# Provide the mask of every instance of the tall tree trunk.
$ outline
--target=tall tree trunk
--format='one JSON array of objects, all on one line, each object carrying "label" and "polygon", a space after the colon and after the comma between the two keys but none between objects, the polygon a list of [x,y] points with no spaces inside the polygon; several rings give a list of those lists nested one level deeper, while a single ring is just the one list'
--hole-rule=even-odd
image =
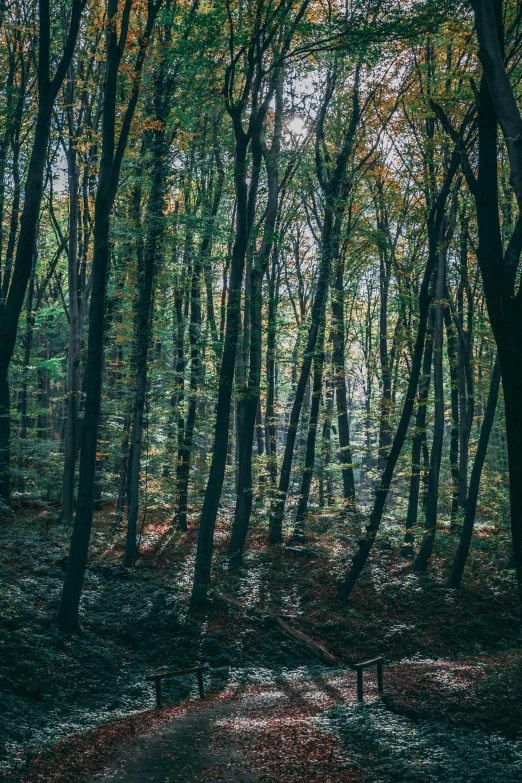
[{"label": "tall tree trunk", "polygon": [[200,282],[202,267],[205,268],[206,258],[210,251],[210,243],[207,249],[210,238],[205,237],[193,267],[191,282],[191,303],[189,333],[189,338],[191,349],[191,367],[189,403],[186,423],[181,436],[180,448],[178,452],[176,490],[176,522],[179,529],[187,530],[187,518],[188,490],[193,436],[197,410],[197,394],[201,379],[200,343],[201,321],[201,305]]},{"label": "tall tree trunk", "polygon": [[314,361],[313,388],[306,448],[306,452],[293,535],[291,541],[305,542],[305,524],[315,460],[315,454],[317,430],[322,390],[324,359],[324,346],[325,326],[323,322],[317,343]]},{"label": "tall tree trunk", "polygon": [[428,323],[425,341],[423,362],[419,385],[416,416],[412,441],[411,462],[411,473],[404,544],[401,551],[404,556],[413,557],[414,529],[417,523],[421,475],[422,470],[421,461],[421,453],[424,444],[427,452],[426,433],[426,423],[427,407],[431,376],[431,371],[433,356],[433,339],[435,310],[431,309],[428,319]]},{"label": "tall tree trunk", "polygon": [[203,596],[210,581],[211,562],[215,524],[223,483],[226,464],[229,429],[230,411],[240,323],[240,309],[242,282],[249,235],[249,220],[248,207],[249,195],[247,181],[247,149],[250,139],[245,135],[239,116],[235,126],[236,136],[236,156],[234,170],[234,176],[237,204],[236,231],[231,263],[226,310],[226,324],[220,369],[212,459],[200,521],[193,587],[193,598],[197,601]]},{"label": "tall tree trunk", "polygon": [[[5,506],[9,508],[10,502],[10,391],[7,379],[0,384],[0,499]],[[0,504],[0,511],[2,507]]]},{"label": "tall tree trunk", "polygon": [[[139,507],[139,494],[144,421],[144,414],[148,369],[148,354],[151,338],[153,314],[154,288],[159,244],[164,231],[166,153],[165,124],[169,103],[164,94],[165,86],[164,66],[162,62],[159,67],[159,73],[156,78],[155,117],[158,126],[153,133],[152,144],[153,157],[151,190],[148,202],[146,220],[146,236],[142,253],[138,251],[138,296],[136,330],[136,381],[132,436],[132,458],[129,465],[130,478],[126,544],[122,565],[127,568],[134,564],[137,554],[137,523]],[[139,214],[136,214],[138,231],[141,223]],[[138,197],[137,209],[139,213],[141,199]]]},{"label": "tall tree trunk", "polygon": [[[443,335],[444,331],[443,316],[446,275],[446,245],[442,244],[439,251],[438,258],[437,281],[435,291],[436,305],[435,316],[433,350],[433,372],[435,401],[434,405],[435,409],[433,438],[431,451],[424,538],[414,564],[415,571],[424,571],[432,552],[436,529],[438,506],[439,480],[444,432],[444,397],[443,374]],[[443,223],[443,236],[445,240],[444,221]]]},{"label": "tall tree trunk", "polygon": [[502,4],[497,0],[472,0],[479,47],[479,56],[484,70],[479,97],[479,172],[477,181],[468,174],[468,183],[476,201],[479,244],[477,255],[482,278],[489,317],[497,346],[504,394],[510,487],[511,527],[519,600],[522,607],[522,474],[522,362],[522,311],[520,290],[513,296],[514,282],[522,244],[521,217],[519,216],[505,258],[503,253],[498,200],[497,120],[501,127],[509,156],[511,180],[520,211],[522,211],[522,153],[519,140],[522,133],[522,119],[503,59]]},{"label": "tall tree trunk", "polygon": [[323,226],[321,263],[316,293],[312,307],[311,320],[308,336],[287,431],[287,435],[278,488],[276,496],[272,501],[270,513],[270,543],[280,543],[283,538],[282,528],[287,494],[289,485],[298,424],[318,335],[322,310],[326,301],[331,264],[331,238],[333,214],[330,212],[325,215]]},{"label": "tall tree trunk", "polygon": [[190,464],[194,429],[197,411],[197,393],[201,378],[200,355],[200,349],[199,345],[201,324],[200,287],[201,265],[196,262],[193,269],[191,289],[191,318],[189,330],[189,336],[191,348],[191,366],[190,393],[187,417],[180,448],[178,453],[176,489],[176,521],[178,529],[187,530],[188,489],[190,472]]},{"label": "tall tree trunk", "polygon": [[500,365],[496,357],[491,379],[488,397],[478,443],[471,474],[462,530],[458,547],[448,579],[448,586],[453,589],[459,589],[470,546],[474,525],[481,475],[486,455],[497,403],[500,383]]},{"label": "tall tree trunk", "polygon": [[[131,95],[123,120],[119,138],[115,150],[116,99],[119,67],[126,40],[122,32],[118,39],[116,26],[117,0],[109,0],[107,16],[107,61],[103,104],[102,149],[94,218],[94,251],[92,269],[92,287],[89,311],[89,331],[85,374],[86,396],[81,445],[78,500],[71,541],[67,569],[57,619],[58,627],[63,631],[77,631],[79,627],[79,605],[84,578],[92,523],[99,419],[100,419],[106,294],[110,254],[110,216],[118,185],[121,164],[138,97],[141,73],[155,17],[160,7],[149,3],[145,31],[140,40],[134,71]],[[122,21],[122,31],[127,31],[132,0],[126,0]]]},{"label": "tall tree trunk", "polygon": [[429,254],[419,294],[419,324],[411,364],[411,371],[401,416],[385,468],[379,485],[376,490],[376,496],[365,536],[362,540],[339,590],[339,600],[346,602],[365,564],[378,532],[394,470],[405,440],[411,418],[421,367],[431,299],[429,289],[434,266],[438,251],[438,242],[446,204],[452,181],[458,166],[459,158],[455,151],[440,192],[431,210],[428,222]]},{"label": "tall tree trunk", "polygon": [[339,236],[338,225],[342,217],[346,195],[346,169],[355,145],[355,135],[360,121],[359,88],[359,70],[357,66],[352,94],[352,107],[351,116],[339,151],[330,171],[327,171],[323,150],[324,134],[324,122],[329,104],[333,96],[336,79],[336,74],[329,71],[325,95],[318,114],[316,129],[316,171],[325,199],[324,214],[321,237],[321,259],[316,291],[311,312],[311,321],[290,417],[277,495],[272,502],[270,513],[270,542],[274,544],[282,541],[283,535],[282,531],[286,499],[289,485],[298,424],[320,326],[320,321],[326,301],[332,262],[337,258],[339,247]]},{"label": "tall tree trunk", "polygon": [[[215,522],[221,494],[226,464],[230,409],[239,333],[241,293],[245,259],[254,218],[262,156],[262,132],[269,106],[280,78],[280,71],[284,57],[280,57],[278,67],[272,69],[270,81],[265,87],[261,103],[259,91],[264,77],[263,68],[263,53],[258,57],[258,38],[258,32],[250,41],[246,50],[251,60],[243,95],[252,98],[247,132],[243,126],[242,119],[246,106],[246,99],[236,100],[234,93],[234,74],[235,64],[231,63],[226,71],[224,92],[226,109],[232,119],[235,141],[234,179],[237,209],[236,228],[231,267],[226,314],[226,327],[220,371],[212,461],[202,510],[197,547],[193,591],[193,599],[197,600],[205,594],[210,577]],[[284,35],[281,54],[287,53],[295,27],[308,6],[306,0],[300,6],[291,29]],[[247,182],[247,151],[250,145],[252,150],[252,168],[249,186]],[[242,492],[247,503],[249,492]]]},{"label": "tall tree trunk", "polygon": [[267,391],[265,417],[267,468],[268,481],[271,493],[275,488],[277,477],[277,435],[275,405],[275,372],[276,350],[277,313],[279,294],[280,273],[278,263],[278,250],[277,245],[273,248],[271,270],[268,276],[268,314],[266,360],[266,371]]},{"label": "tall tree trunk", "polygon": [[6,381],[10,363],[15,345],[19,319],[25,296],[36,248],[36,235],[43,189],[43,175],[46,162],[52,115],[55,100],[65,77],[74,51],[84,4],[81,0],[73,0],[68,33],[62,56],[51,79],[50,72],[50,41],[51,25],[49,0],[39,0],[38,61],[37,71],[38,107],[24,193],[24,198],[13,271],[7,281],[8,294],[0,315],[0,388]]},{"label": "tall tree trunk", "polygon": [[335,391],[338,419],[339,455],[343,485],[343,497],[349,504],[350,509],[355,510],[355,485],[350,442],[349,425],[346,386],[345,359],[344,287],[344,257],[343,253],[338,253],[335,265],[335,281],[331,297],[332,320],[333,360],[335,375]]},{"label": "tall tree trunk", "polygon": [[26,305],[26,331],[24,341],[24,359],[22,379],[21,399],[20,408],[20,440],[25,440],[27,436],[27,430],[29,425],[27,411],[28,377],[33,337],[35,319],[34,304],[34,282],[36,263],[36,255],[35,257],[28,290]]},{"label": "tall tree trunk", "polygon": [[457,339],[450,309],[446,306],[444,310],[444,318],[447,340],[447,351],[450,376],[451,422],[450,455],[450,467],[452,479],[452,496],[451,520],[452,527],[455,523],[459,505],[459,434],[460,430],[459,421],[459,380],[457,366],[458,361],[457,352]]},{"label": "tall tree trunk", "polygon": [[207,315],[213,339],[214,351],[218,350],[212,291],[209,287],[210,275],[210,263],[215,219],[218,213],[223,191],[224,169],[217,138],[217,118],[214,106],[212,119],[213,131],[213,148],[217,171],[217,180],[214,190],[212,189],[213,179],[212,174],[209,175],[207,217],[208,223],[193,268],[191,284],[189,339],[191,348],[191,368],[189,404],[186,423],[178,455],[176,491],[176,518],[178,529],[187,530],[188,491],[193,438],[198,405],[198,390],[202,383],[203,368],[201,358],[201,325],[202,321],[200,279],[203,270],[205,280],[207,299]]},{"label": "tall tree trunk", "polygon": [[[275,99],[276,103],[273,138],[271,149],[264,148],[263,153],[265,159],[268,184],[268,192],[263,239],[258,253],[253,262],[250,277],[250,348],[248,382],[240,399],[240,404],[242,415],[242,429],[239,445],[238,484],[234,523],[228,551],[229,556],[239,556],[243,550],[251,514],[253,496],[252,473],[252,452],[257,413],[259,408],[262,358],[262,292],[263,280],[272,251],[278,208],[278,160],[282,134],[283,88],[282,76],[279,76]],[[262,149],[260,140],[253,139],[254,165],[257,167],[255,146],[259,145],[258,157]]]},{"label": "tall tree trunk", "polygon": [[[67,153],[69,204],[68,276],[69,306],[69,329],[67,379],[67,404],[61,518],[65,524],[72,524],[74,509],[74,484],[77,446],[78,414],[78,376],[81,354],[81,337],[78,280],[78,226],[79,204],[79,176],[72,118],[69,118],[69,141]],[[71,113],[74,97],[74,73],[72,65],[69,70],[69,78],[67,94],[67,100]]]},{"label": "tall tree trunk", "polygon": [[121,441],[117,472],[119,476],[115,523],[118,527],[123,519],[127,498],[129,451],[130,428],[132,419],[129,412],[124,416],[123,427],[123,435]]},{"label": "tall tree trunk", "polygon": [[471,335],[461,330],[458,343],[458,361],[457,365],[458,375],[459,403],[459,464],[457,501],[459,509],[465,510],[466,505],[468,476],[469,444],[474,414],[474,384],[472,364],[472,350]]},{"label": "tall tree trunk", "polygon": [[[379,283],[380,287],[379,310],[379,352],[381,371],[381,380],[382,384],[381,393],[378,453],[378,459],[379,469],[383,471],[392,438],[391,426],[392,364],[388,349],[388,306],[391,271],[391,263],[385,250],[381,247],[380,260],[380,268]],[[378,226],[383,230],[383,225],[379,221]]]}]

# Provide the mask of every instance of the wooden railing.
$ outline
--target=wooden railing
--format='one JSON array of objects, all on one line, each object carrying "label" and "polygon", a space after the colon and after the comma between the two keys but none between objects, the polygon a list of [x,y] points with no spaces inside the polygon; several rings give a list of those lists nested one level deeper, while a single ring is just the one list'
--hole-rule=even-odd
[{"label": "wooden railing", "polygon": [[180,676],[193,673],[196,674],[198,683],[200,698],[204,700],[204,693],[203,672],[209,669],[208,661],[198,666],[175,671],[170,671],[152,674],[147,676],[146,681],[155,681],[156,699],[156,708],[160,709],[163,703],[162,698],[162,680],[166,678]]},{"label": "wooden railing", "polygon": [[363,670],[369,668],[376,666],[377,670],[377,678],[378,692],[383,693],[383,664],[384,660],[383,657],[378,657],[358,664],[353,664],[352,668],[357,672],[357,698],[359,702],[363,702]]}]

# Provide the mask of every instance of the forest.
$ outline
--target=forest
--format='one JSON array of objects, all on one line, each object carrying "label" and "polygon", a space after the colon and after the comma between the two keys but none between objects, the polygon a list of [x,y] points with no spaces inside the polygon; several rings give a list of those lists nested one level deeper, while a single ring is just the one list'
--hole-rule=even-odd
[{"label": "forest", "polygon": [[127,781],[449,783],[522,783],[522,1],[511,0],[0,0],[0,777],[21,783]]}]

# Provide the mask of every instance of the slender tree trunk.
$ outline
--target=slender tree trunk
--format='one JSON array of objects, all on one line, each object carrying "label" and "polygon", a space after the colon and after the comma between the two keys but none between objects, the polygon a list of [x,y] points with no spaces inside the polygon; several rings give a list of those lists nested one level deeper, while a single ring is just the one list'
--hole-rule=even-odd
[{"label": "slender tree trunk", "polygon": [[247,169],[247,151],[248,141],[242,128],[236,127],[236,157],[234,174],[237,204],[236,233],[232,255],[226,314],[226,325],[220,371],[212,459],[200,521],[193,588],[193,599],[198,600],[204,594],[210,581],[211,564],[215,523],[220,500],[226,464],[230,413],[240,322],[240,309],[242,282],[249,235]]},{"label": "slender tree trunk", "polygon": [[477,255],[483,283],[488,313],[498,350],[504,396],[510,487],[511,527],[519,600],[522,607],[522,470],[522,365],[520,359],[522,352],[522,314],[520,289],[513,297],[514,282],[522,245],[520,216],[504,257],[499,216],[498,191],[498,164],[497,121],[502,129],[510,161],[510,181],[516,195],[520,211],[522,207],[522,161],[519,139],[522,132],[522,119],[503,59],[502,4],[496,0],[472,0],[480,57],[484,71],[479,96],[479,169],[478,180],[469,182],[476,203],[479,244]]},{"label": "slender tree trunk", "polygon": [[52,78],[50,74],[50,37],[51,25],[49,0],[39,0],[39,39],[37,77],[38,87],[38,107],[24,193],[24,198],[13,271],[8,280],[9,293],[0,314],[0,388],[6,381],[10,363],[15,345],[19,320],[31,271],[34,254],[36,250],[36,234],[43,191],[43,175],[46,162],[52,115],[55,100],[65,77],[75,48],[83,5],[81,0],[73,0],[68,35],[61,59]]},{"label": "slender tree trunk", "polygon": [[[80,313],[78,283],[78,226],[79,204],[79,176],[75,140],[72,136],[73,131],[72,122],[70,122],[69,145],[67,152],[69,198],[68,280],[69,300],[69,326],[67,384],[67,404],[61,518],[65,524],[72,524],[74,509],[74,485],[78,432],[78,376],[81,353]],[[71,66],[67,97],[68,103],[73,106],[74,74]]]},{"label": "slender tree trunk", "polygon": [[322,385],[324,361],[324,340],[325,326],[323,323],[318,339],[314,361],[314,370],[312,399],[306,449],[305,462],[302,477],[293,535],[291,541],[305,542],[305,523],[313,474],[315,458],[316,439],[322,389]]},{"label": "slender tree trunk", "polygon": [[442,188],[430,214],[428,225],[428,235],[430,246],[428,259],[419,294],[419,324],[411,364],[411,370],[402,413],[384,471],[377,489],[374,504],[366,532],[354,557],[349,570],[339,589],[339,600],[346,602],[365,564],[374,542],[380,525],[390,484],[408,429],[413,409],[420,374],[431,299],[429,289],[434,266],[438,251],[438,242],[446,204],[452,181],[460,160],[454,152]]},{"label": "slender tree trunk", "polygon": [[[250,520],[253,500],[252,457],[253,441],[260,400],[260,392],[262,357],[262,302],[263,280],[272,252],[278,209],[279,195],[278,162],[283,126],[283,78],[280,74],[275,93],[275,110],[273,140],[270,150],[262,146],[258,138],[254,137],[252,141],[254,167],[259,168],[261,162],[259,158],[262,148],[266,166],[268,186],[268,195],[262,244],[250,270],[249,302],[249,338],[250,348],[248,382],[239,401],[242,418],[242,429],[239,443],[238,482],[234,523],[228,553],[232,557],[239,556],[243,550]],[[259,151],[255,150],[259,144]]]},{"label": "slender tree trunk", "polygon": [[389,261],[385,256],[385,251],[381,250],[380,268],[379,329],[379,353],[381,369],[381,377],[382,385],[381,394],[378,455],[379,469],[383,470],[392,438],[391,425],[392,367],[391,358],[388,352],[388,305],[391,270]]},{"label": "slender tree trunk", "polygon": [[27,436],[27,431],[29,424],[27,412],[27,404],[28,376],[32,346],[35,317],[34,306],[34,280],[36,264],[36,256],[33,262],[33,268],[29,284],[26,306],[26,332],[24,342],[24,360],[22,382],[20,410],[20,438],[23,442]]},{"label": "slender tree trunk", "polygon": [[417,523],[420,487],[422,467],[421,462],[421,454],[424,445],[427,451],[426,435],[426,424],[427,406],[431,377],[431,371],[433,356],[433,339],[435,310],[431,309],[428,319],[428,324],[425,341],[422,371],[419,384],[419,389],[411,455],[411,473],[405,534],[402,554],[407,557],[413,557],[414,529]]},{"label": "slender tree trunk", "polygon": [[333,361],[335,372],[335,391],[338,419],[339,455],[343,484],[343,497],[349,504],[350,509],[355,510],[355,485],[350,441],[345,372],[345,334],[344,311],[344,254],[338,254],[335,266],[335,282],[331,297],[332,317]]},{"label": "slender tree trunk", "polygon": [[176,490],[176,518],[178,529],[187,530],[187,517],[188,491],[193,435],[197,411],[197,394],[201,379],[200,346],[201,318],[200,283],[202,267],[202,259],[206,260],[206,247],[203,246],[194,264],[191,283],[191,304],[189,334],[191,350],[191,367],[189,403],[186,423],[183,435],[183,439],[178,454]]},{"label": "slender tree trunk", "polygon": [[[231,268],[226,315],[226,327],[220,371],[213,454],[200,523],[192,597],[196,600],[205,593],[210,577],[215,522],[221,494],[226,464],[231,399],[238,342],[242,282],[246,255],[251,229],[253,225],[262,156],[261,136],[268,109],[280,78],[280,66],[272,70],[271,79],[263,93],[263,101],[258,103],[260,89],[263,79],[263,55],[257,56],[259,41],[257,37],[249,42],[248,51],[253,67],[249,70],[244,95],[248,96],[252,89],[250,113],[247,133],[242,125],[242,116],[246,106],[246,99],[235,104],[233,72],[233,65],[226,70],[224,96],[226,108],[232,120],[235,138],[234,178],[237,208],[236,230],[231,262]],[[282,53],[286,53],[291,43],[293,30],[306,9],[307,3],[303,2],[299,9],[293,26],[283,39]],[[247,151],[250,144],[252,151],[252,168],[249,187],[247,183]],[[245,498],[252,493],[244,492]]]},{"label": "slender tree trunk", "polygon": [[[50,397],[50,386],[48,374],[41,366],[38,370],[38,381],[39,387],[38,400],[40,411],[37,417],[37,435],[40,440],[48,440],[50,435],[50,421],[49,417]],[[39,356],[47,363],[50,358],[50,345],[48,332],[43,338],[43,344]],[[47,328],[49,328],[51,319],[47,319]]]},{"label": "slender tree trunk", "polygon": [[10,503],[10,393],[8,381],[5,379],[0,386],[0,499],[5,506],[9,507]]},{"label": "slender tree trunk", "polygon": [[[102,149],[94,218],[94,250],[92,270],[92,287],[89,311],[89,331],[85,374],[86,396],[81,445],[78,500],[71,541],[67,569],[57,619],[58,626],[63,631],[79,631],[79,605],[84,578],[92,523],[98,434],[101,404],[106,294],[110,254],[110,216],[118,185],[121,163],[138,97],[141,72],[155,17],[160,7],[149,4],[145,34],[141,38],[134,71],[132,90],[115,151],[116,98],[119,66],[126,39],[118,38],[116,26],[117,1],[109,0],[107,20],[107,61],[103,107]],[[124,20],[130,13],[130,0],[127,0],[123,13]]]},{"label": "slender tree trunk", "polygon": [[459,434],[460,430],[459,423],[459,380],[457,368],[457,340],[450,310],[447,306],[443,309],[447,340],[447,350],[450,375],[451,418],[450,465],[452,480],[452,508],[451,512],[452,526],[454,525],[459,506]]},{"label": "slender tree trunk", "polygon": [[[439,481],[444,433],[444,397],[443,374],[443,335],[444,331],[443,316],[446,275],[446,246],[442,245],[439,251],[436,290],[435,289],[436,304],[433,351],[433,369],[435,404],[434,429],[430,460],[430,464],[424,538],[414,564],[415,571],[424,571],[432,552],[436,529],[438,510]],[[445,232],[443,227],[443,237]]]},{"label": "slender tree trunk", "polygon": [[[155,117],[160,126],[153,132],[153,157],[151,190],[148,203],[146,221],[146,237],[143,252],[138,252],[138,297],[136,331],[136,385],[132,437],[132,459],[129,464],[130,486],[126,546],[122,564],[125,568],[133,565],[137,555],[137,523],[139,507],[139,494],[145,405],[148,370],[148,355],[152,329],[154,292],[158,247],[164,230],[166,147],[164,125],[168,108],[163,94],[164,86],[163,68],[160,64],[160,71],[156,84],[157,93],[155,97],[156,107]],[[141,222],[137,213],[137,225],[139,230]],[[137,210],[139,212],[141,198],[138,198]]]},{"label": "slender tree trunk", "polygon": [[474,385],[473,372],[471,364],[472,354],[471,335],[462,333],[459,340],[458,361],[459,417],[459,465],[457,501],[459,509],[464,510],[466,506],[468,475],[469,443],[474,413]]},{"label": "slender tree trunk", "polygon": [[322,144],[324,140],[324,121],[328,107],[333,95],[336,77],[335,73],[329,72],[325,95],[318,116],[316,131],[316,170],[325,198],[325,203],[321,239],[321,259],[316,290],[311,313],[311,322],[290,417],[286,442],[277,495],[272,502],[270,513],[270,543],[274,544],[283,541],[283,523],[286,500],[289,485],[298,424],[320,326],[320,321],[326,301],[332,262],[338,257],[339,245],[339,225],[342,218],[346,196],[346,169],[355,145],[355,135],[360,121],[359,88],[359,70],[357,66],[352,97],[352,113],[339,152],[334,163],[328,173],[322,154]]},{"label": "slender tree trunk", "polygon": [[458,547],[448,579],[448,587],[459,590],[469,550],[474,525],[481,475],[486,455],[497,403],[500,383],[500,369],[498,358],[496,358],[491,378],[488,398],[481,427],[480,434],[471,474],[462,530]]},{"label": "slender tree trunk", "polygon": [[272,544],[281,542],[283,538],[282,529],[286,499],[289,485],[298,424],[317,340],[321,314],[326,300],[331,264],[331,238],[333,213],[326,213],[323,224],[322,251],[321,264],[315,297],[312,308],[311,321],[306,345],[289,422],[286,441],[277,494],[272,502],[270,514],[270,540]]},{"label": "slender tree trunk", "polygon": [[325,405],[325,415],[322,433],[322,467],[319,479],[320,505],[324,507],[324,485],[326,482],[326,500],[329,507],[333,502],[333,488],[332,473],[329,466],[331,461],[331,434],[334,399],[334,385],[332,379],[327,376],[326,382]]},{"label": "slender tree trunk", "polygon": [[[256,435],[258,455],[259,457],[263,456],[265,451],[264,442],[263,423],[261,407],[261,399],[259,399],[258,404],[256,415]],[[262,473],[259,477],[260,484],[264,481]]]},{"label": "slender tree trunk", "polygon": [[268,313],[267,336],[266,365],[267,394],[265,416],[267,467],[268,480],[271,494],[275,488],[277,477],[277,435],[275,405],[275,372],[276,350],[277,313],[279,294],[279,270],[277,260],[278,250],[275,246],[273,250],[271,272],[268,276]]},{"label": "slender tree trunk", "polygon": [[117,502],[116,509],[116,523],[119,527],[123,518],[127,497],[129,450],[130,429],[132,420],[130,413],[126,413],[123,423],[123,436],[121,441],[121,445],[119,457],[118,472],[119,477]]}]

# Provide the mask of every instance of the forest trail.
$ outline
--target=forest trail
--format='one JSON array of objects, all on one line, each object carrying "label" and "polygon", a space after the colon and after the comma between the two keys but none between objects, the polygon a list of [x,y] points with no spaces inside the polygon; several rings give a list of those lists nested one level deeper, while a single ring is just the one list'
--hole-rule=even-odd
[{"label": "forest trail", "polygon": [[[126,747],[103,774],[92,777],[92,783],[157,781],[163,783],[180,783],[189,781],[249,783],[278,780],[358,781],[360,774],[350,761],[334,751],[334,739],[330,732],[316,724],[316,718],[332,705],[347,699],[355,701],[354,677],[339,676],[309,681],[281,681],[273,685],[253,685],[236,692],[225,693],[198,709],[176,716],[158,730],[147,731]],[[370,694],[376,689],[370,685]]]},{"label": "forest trail", "polygon": [[146,732],[122,749],[117,759],[108,766],[103,774],[92,777],[90,783],[103,783],[155,781],[159,783],[188,783],[195,780],[204,783],[254,783],[265,781],[318,783],[367,781],[373,783],[431,783],[438,780],[447,783],[496,783],[500,780],[522,783],[522,743],[452,725],[444,721],[414,720],[391,711],[385,700],[378,698],[374,679],[368,676],[367,699],[363,705],[357,705],[354,677],[350,674],[305,681],[284,680],[273,685],[249,686],[239,692],[228,692],[195,710],[177,716],[154,731]]}]

